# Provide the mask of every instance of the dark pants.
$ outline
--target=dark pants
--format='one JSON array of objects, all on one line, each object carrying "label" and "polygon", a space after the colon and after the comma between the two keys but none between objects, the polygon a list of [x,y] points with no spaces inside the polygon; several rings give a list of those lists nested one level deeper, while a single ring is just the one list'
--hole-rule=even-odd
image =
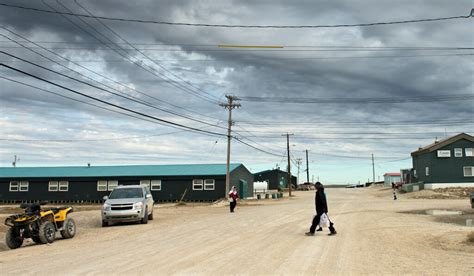
[{"label": "dark pants", "polygon": [[238,203],[234,200],[235,201],[230,202],[230,212],[234,212],[234,210],[237,204]]},{"label": "dark pants", "polygon": [[318,227],[320,220],[320,218],[322,214],[316,214],[316,216],[314,216],[311,227],[310,226],[310,231],[311,233],[315,233],[316,228]]}]

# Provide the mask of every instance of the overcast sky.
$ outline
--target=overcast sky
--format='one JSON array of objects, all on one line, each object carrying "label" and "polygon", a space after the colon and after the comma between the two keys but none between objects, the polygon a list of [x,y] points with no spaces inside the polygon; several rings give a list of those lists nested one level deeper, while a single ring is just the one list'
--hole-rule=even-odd
[{"label": "overcast sky", "polygon": [[[0,50],[43,67],[39,67],[0,52],[0,62],[81,93],[160,119],[214,133],[197,133],[174,127],[121,110],[7,68],[0,68],[0,166],[11,166],[15,154],[19,159],[17,166],[145,164],[226,163],[227,110],[218,105],[228,93],[241,98],[241,108],[233,110],[233,134],[253,148],[233,140],[231,162],[242,163],[253,172],[277,167],[286,170],[286,132],[294,134],[290,138],[293,174],[297,174],[296,161],[302,157],[301,178],[305,178],[305,149],[309,150],[310,178],[327,183],[354,183],[372,180],[372,153],[375,157],[376,180],[381,180],[384,173],[412,167],[409,153],[436,140],[463,132],[474,134],[473,29],[472,18],[418,23],[342,28],[222,28],[149,24],[86,18],[0,6]],[[70,0],[20,1],[0,0],[1,3],[48,10],[117,18],[189,23],[240,25],[330,25],[382,22],[469,15],[473,1],[354,1],[350,0],[312,1],[186,1]],[[221,48],[222,44],[235,45],[283,46],[283,48]],[[51,70],[75,78],[70,79],[45,69]],[[101,88],[88,87],[85,82]]]}]

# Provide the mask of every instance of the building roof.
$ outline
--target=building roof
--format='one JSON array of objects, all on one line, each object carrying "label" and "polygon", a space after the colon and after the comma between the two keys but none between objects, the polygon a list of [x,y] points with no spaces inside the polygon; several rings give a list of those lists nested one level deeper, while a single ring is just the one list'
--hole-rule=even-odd
[{"label": "building roof", "polygon": [[385,173],[384,176],[401,176],[401,174],[399,173]]},{"label": "building roof", "polygon": [[261,171],[259,172],[253,173],[253,175],[257,175],[265,173],[274,172],[287,173],[287,172],[280,169],[270,169],[268,170]]},{"label": "building roof", "polygon": [[[0,178],[31,177],[108,177],[131,176],[195,176],[218,175],[226,175],[226,164],[182,164],[178,165],[128,165],[106,166],[79,166],[57,167],[19,167],[13,168],[0,167]],[[243,164],[237,163],[235,164],[230,164],[230,172]]]},{"label": "building roof", "polygon": [[474,137],[468,134],[464,133],[460,133],[460,134],[447,138],[437,141],[427,146],[423,147],[421,147],[417,150],[411,153],[412,156],[423,153],[427,152],[431,152],[441,148],[452,143],[462,139],[465,139],[469,141],[474,142]]}]

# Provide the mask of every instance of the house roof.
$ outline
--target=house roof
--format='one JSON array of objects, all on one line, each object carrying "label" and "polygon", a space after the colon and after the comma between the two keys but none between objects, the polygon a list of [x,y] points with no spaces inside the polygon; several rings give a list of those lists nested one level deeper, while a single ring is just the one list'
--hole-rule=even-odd
[{"label": "house roof", "polygon": [[421,147],[417,150],[411,153],[412,156],[427,152],[431,152],[441,148],[452,143],[462,139],[465,139],[469,141],[474,142],[474,137],[468,134],[464,133],[460,133],[460,134],[447,138],[437,141],[431,144],[424,147]]},{"label": "house roof", "polygon": [[[226,175],[226,164],[182,164],[178,165],[128,165],[106,166],[79,166],[57,167],[20,167],[12,168],[0,167],[0,178],[31,177],[108,177],[131,176],[189,176],[222,175]],[[237,163],[235,164],[230,164],[230,172],[243,164]]]},{"label": "house roof", "polygon": [[261,171],[259,172],[253,173],[254,176],[258,176],[260,174],[268,173],[272,172],[287,173],[287,171],[284,171],[280,169],[270,169],[268,170]]},{"label": "house roof", "polygon": [[401,174],[399,173],[385,173],[384,176],[401,176]]}]

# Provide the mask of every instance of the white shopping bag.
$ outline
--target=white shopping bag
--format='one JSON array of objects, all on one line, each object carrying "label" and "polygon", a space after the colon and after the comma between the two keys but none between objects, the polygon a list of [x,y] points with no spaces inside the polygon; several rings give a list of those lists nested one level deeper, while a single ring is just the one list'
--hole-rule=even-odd
[{"label": "white shopping bag", "polygon": [[325,214],[327,213],[323,213],[320,218],[319,226],[323,228],[328,227],[329,227],[329,219],[327,215]]}]

